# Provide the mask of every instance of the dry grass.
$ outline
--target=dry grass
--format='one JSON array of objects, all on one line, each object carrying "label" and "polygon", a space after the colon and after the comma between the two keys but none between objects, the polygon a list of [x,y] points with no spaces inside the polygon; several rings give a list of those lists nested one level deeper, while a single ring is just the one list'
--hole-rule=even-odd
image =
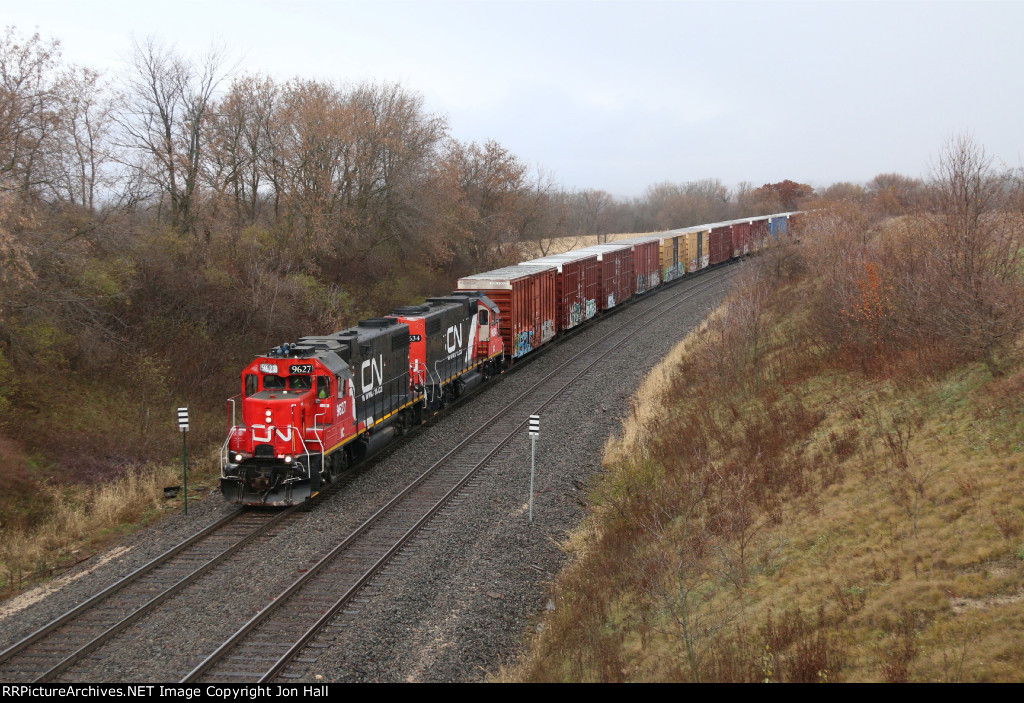
[{"label": "dry grass", "polygon": [[806,304],[818,289],[782,279],[768,298],[758,297],[765,276],[748,276],[724,307],[650,375],[634,400],[632,417],[606,448],[607,474],[592,495],[594,513],[566,545],[574,557],[553,591],[554,611],[547,614],[523,664],[499,673],[502,680],[561,681],[1017,681],[1024,675],[1024,647],[1019,638],[1024,612],[1024,462],[1020,430],[1024,427],[1024,359],[1006,352],[997,376],[985,359],[935,366],[933,357],[859,344],[854,355],[820,341]]},{"label": "dry grass", "polygon": [[[110,540],[150,522],[166,510],[182,509],[182,495],[171,501],[163,497],[163,487],[181,484],[181,465],[142,466],[128,471],[119,478],[110,482],[88,486],[57,486],[50,484],[41,484],[35,487],[40,503],[46,506],[44,516],[31,526],[4,526],[0,532],[0,592],[9,595],[84,558]],[[209,468],[201,468],[190,468],[190,489],[200,482],[208,485],[213,476]],[[190,492],[190,501],[200,497]],[[208,461],[201,463],[203,467],[213,465]]]}]

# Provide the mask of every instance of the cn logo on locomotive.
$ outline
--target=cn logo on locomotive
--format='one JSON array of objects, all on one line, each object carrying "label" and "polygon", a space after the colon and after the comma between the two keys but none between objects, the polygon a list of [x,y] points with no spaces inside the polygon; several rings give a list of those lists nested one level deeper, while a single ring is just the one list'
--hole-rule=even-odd
[{"label": "cn logo on locomotive", "polygon": [[461,328],[459,325],[455,325],[448,328],[445,339],[446,345],[446,349],[450,354],[462,348],[463,343],[463,337]]},{"label": "cn logo on locomotive", "polygon": [[378,357],[365,360],[361,365],[361,375],[362,393],[364,397],[374,394],[382,390],[383,372],[383,355],[379,355]]}]

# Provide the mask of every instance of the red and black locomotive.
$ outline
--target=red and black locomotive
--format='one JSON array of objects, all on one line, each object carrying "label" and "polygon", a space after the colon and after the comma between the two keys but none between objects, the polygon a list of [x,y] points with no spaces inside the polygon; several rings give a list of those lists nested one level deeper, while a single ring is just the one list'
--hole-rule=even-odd
[{"label": "red and black locomotive", "polygon": [[430,298],[425,304],[398,308],[390,316],[362,321],[356,326],[324,337],[304,337],[293,343],[283,344],[251,362],[242,372],[242,394],[231,399],[231,428],[222,450],[221,488],[226,500],[247,505],[285,506],[300,502],[316,493],[350,464],[378,451],[387,442],[502,369],[504,353],[497,306],[485,295],[475,292],[459,292],[448,297]]},{"label": "red and black locomotive", "polygon": [[361,321],[357,326],[323,337],[305,337],[258,357],[242,371],[241,420],[235,398],[231,399],[231,428],[222,448],[221,490],[229,501],[250,505],[291,505],[311,497],[353,462],[362,459],[514,361],[531,354],[573,328],[678,278],[760,249],[771,240],[787,236],[790,220],[800,213],[781,213],[637,236],[461,278],[452,296],[428,299],[423,305],[400,307],[389,316]]}]

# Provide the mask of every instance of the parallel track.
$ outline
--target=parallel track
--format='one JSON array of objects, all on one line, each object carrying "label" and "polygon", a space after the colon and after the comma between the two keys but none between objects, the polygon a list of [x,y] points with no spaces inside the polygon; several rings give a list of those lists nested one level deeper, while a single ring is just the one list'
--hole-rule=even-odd
[{"label": "parallel track", "polygon": [[[267,536],[272,528],[279,527],[298,513],[309,509],[318,499],[280,511],[237,509],[124,577],[83,603],[29,635],[0,653],[0,681],[44,683],[53,680],[170,598],[195,582],[229,557],[254,541]],[[321,493],[322,498],[334,493],[350,476],[347,472],[332,484],[331,489]]]},{"label": "parallel track", "polygon": [[[277,675],[330,619],[346,606],[373,576],[476,475],[478,471],[519,433],[529,412],[540,412],[617,346],[655,320],[638,325],[638,321],[674,306],[719,280],[718,272],[709,271],[696,285],[670,297],[614,329],[509,404],[376,513],[190,673],[185,682],[205,676],[220,680],[267,681]],[[0,681],[41,683],[53,680],[232,555],[297,514],[312,507],[344,486],[354,474],[355,467],[312,500],[280,512],[236,510],[197,533],[40,629],[0,653]],[[338,599],[339,586],[345,593]]]},{"label": "parallel track", "polygon": [[523,430],[529,414],[541,412],[562,397],[563,393],[610,353],[658,319],[657,315],[681,304],[730,275],[720,271],[661,302],[610,331],[511,402],[425,472],[312,567],[182,679],[182,683],[205,681],[264,683],[276,677],[326,624],[347,606],[363,588],[496,455]]}]

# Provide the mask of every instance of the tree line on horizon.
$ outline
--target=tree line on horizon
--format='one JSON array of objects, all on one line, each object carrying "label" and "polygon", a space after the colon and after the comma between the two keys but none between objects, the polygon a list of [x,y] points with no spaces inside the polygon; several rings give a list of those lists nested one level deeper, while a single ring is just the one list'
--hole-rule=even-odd
[{"label": "tree line on horizon", "polygon": [[[817,193],[808,185],[788,180],[756,188],[747,182],[731,189],[715,178],[651,185],[640,198],[622,199],[600,189],[566,190],[544,172],[536,172],[497,141],[465,142],[453,135],[446,117],[429,111],[421,95],[396,83],[368,82],[350,85],[298,77],[287,81],[236,71],[217,49],[196,60],[151,39],[136,43],[124,71],[116,77],[62,61],[59,42],[7,28],[0,35],[0,437],[56,466],[68,459],[81,477],[99,477],[132,462],[176,452],[175,436],[150,438],[165,409],[188,402],[216,417],[205,440],[220,438],[220,400],[236,392],[238,368],[257,351],[301,335],[329,331],[450,289],[457,277],[519,261],[555,237],[653,231],[800,208],[847,197],[870,201],[891,214],[912,206],[927,184],[897,174],[882,174],[866,185],[836,184]],[[57,387],[71,403],[53,404],[38,393],[41,387]]]}]

